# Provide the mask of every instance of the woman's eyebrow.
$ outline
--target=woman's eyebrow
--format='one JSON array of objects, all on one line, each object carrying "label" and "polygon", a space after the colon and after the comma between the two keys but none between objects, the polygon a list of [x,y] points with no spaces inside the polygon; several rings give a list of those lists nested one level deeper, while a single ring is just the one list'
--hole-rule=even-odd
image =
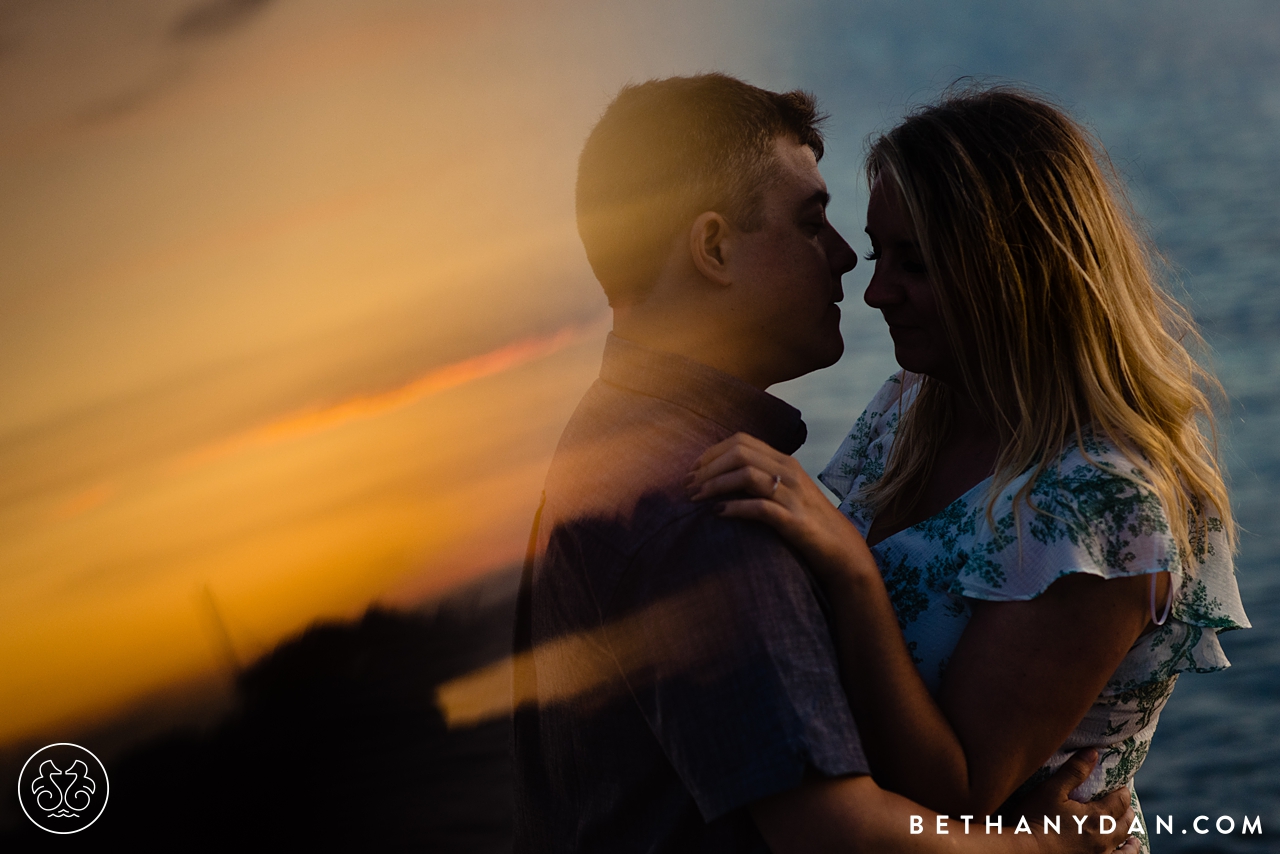
[{"label": "woman's eyebrow", "polygon": [[[911,239],[903,239],[901,240],[891,241],[891,245],[896,249],[903,249],[919,251],[920,247],[918,241]],[[863,230],[872,240],[878,242],[869,225]]]},{"label": "woman's eyebrow", "polygon": [[830,193],[826,190],[817,190],[802,202],[802,207],[807,207],[816,204],[825,209],[829,205],[831,198]]}]

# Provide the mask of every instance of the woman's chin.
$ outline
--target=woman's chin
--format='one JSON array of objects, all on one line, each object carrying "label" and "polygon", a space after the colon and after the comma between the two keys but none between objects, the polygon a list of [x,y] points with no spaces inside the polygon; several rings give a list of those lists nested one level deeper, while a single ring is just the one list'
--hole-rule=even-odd
[{"label": "woman's chin", "polygon": [[902,369],[911,373],[928,374],[929,363],[927,359],[922,359],[919,353],[910,348],[895,345],[895,360]]},{"label": "woman's chin", "polygon": [[895,347],[895,359],[900,367],[910,373],[927,376],[942,383],[952,386],[958,386],[960,382],[957,368],[954,364],[942,363],[937,359],[924,356],[918,352],[904,348]]}]

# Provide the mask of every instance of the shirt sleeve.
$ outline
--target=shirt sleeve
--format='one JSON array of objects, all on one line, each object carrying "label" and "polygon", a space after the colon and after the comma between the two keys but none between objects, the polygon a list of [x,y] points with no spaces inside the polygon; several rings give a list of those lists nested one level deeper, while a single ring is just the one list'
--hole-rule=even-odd
[{"label": "shirt sleeve", "polygon": [[827,776],[868,773],[868,766],[839,677],[834,647],[817,592],[798,557],[766,526],[698,511],[669,525],[646,545],[626,572],[611,601],[608,642],[644,718],[706,821],[765,797],[799,786],[807,768]]},{"label": "shirt sleeve", "polygon": [[1229,665],[1216,636],[1219,631],[1249,626],[1234,575],[1231,552],[1221,520],[1208,513],[1194,521],[1193,552],[1184,560],[1171,534],[1167,516],[1155,492],[1141,481],[1141,474],[1112,446],[1096,441],[1089,449],[1093,464],[1077,449],[1071,449],[1038,476],[1028,496],[1041,513],[1024,502],[1013,512],[1019,480],[1007,486],[993,508],[994,525],[985,523],[985,501],[970,520],[979,534],[952,586],[953,592],[972,598],[996,601],[1035,599],[1060,577],[1081,572],[1106,579],[1170,571],[1176,583],[1168,626],[1142,642],[1169,646],[1163,679],[1183,670],[1212,671]]}]

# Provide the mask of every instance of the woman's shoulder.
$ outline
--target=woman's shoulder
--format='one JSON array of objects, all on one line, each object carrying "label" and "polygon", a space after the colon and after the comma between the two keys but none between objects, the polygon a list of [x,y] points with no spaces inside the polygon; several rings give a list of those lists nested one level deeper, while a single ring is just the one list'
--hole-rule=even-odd
[{"label": "woman's shoulder", "polygon": [[914,399],[918,389],[918,378],[902,370],[890,377],[874,395],[818,478],[825,485],[842,500],[862,487],[878,479],[882,475],[894,433],[903,413]]},{"label": "woman's shoulder", "polygon": [[1152,558],[1160,569],[1177,569],[1177,550],[1163,506],[1140,469],[1124,451],[1108,439],[1087,432],[1068,444],[1058,456],[1038,471],[1026,492],[1028,509],[1026,530],[1033,540],[1046,545],[1065,540],[1085,549],[1108,576],[1158,571],[1139,563],[1139,558],[1125,547],[1137,540],[1150,541]]},{"label": "woman's shoulder", "polygon": [[1039,471],[1031,469],[1005,486],[992,507],[991,523],[980,525],[985,534],[976,538],[968,563],[957,579],[957,593],[981,599],[1032,599],[1059,578],[1079,572],[1111,579],[1167,571],[1174,573],[1178,585],[1171,615],[1191,625],[1221,629],[1248,626],[1236,584],[1231,550],[1222,520],[1206,507],[1191,520],[1193,535],[1191,555],[1181,553],[1173,536],[1165,508],[1129,454],[1105,437],[1087,433],[1073,441]]},{"label": "woman's shoulder", "polygon": [[973,507],[973,513],[985,515],[970,556],[969,574],[981,573],[986,583],[965,593],[981,598],[1028,599],[1037,596],[1058,578],[1077,572],[1108,578],[1178,569],[1178,551],[1160,500],[1121,450],[1108,440],[1086,434],[1073,441],[1042,466],[1034,466],[1003,485],[989,506]]}]

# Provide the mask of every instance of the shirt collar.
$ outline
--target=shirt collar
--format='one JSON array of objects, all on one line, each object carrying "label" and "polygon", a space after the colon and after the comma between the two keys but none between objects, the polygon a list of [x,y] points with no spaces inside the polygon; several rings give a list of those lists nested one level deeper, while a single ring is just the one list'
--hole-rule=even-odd
[{"label": "shirt collar", "polygon": [[735,377],[679,355],[651,349],[610,333],[606,342],[600,377],[605,382],[678,405],[714,422],[732,432],[746,432],[766,442],[783,453],[793,454],[806,440],[807,429],[799,410],[781,400]]}]

